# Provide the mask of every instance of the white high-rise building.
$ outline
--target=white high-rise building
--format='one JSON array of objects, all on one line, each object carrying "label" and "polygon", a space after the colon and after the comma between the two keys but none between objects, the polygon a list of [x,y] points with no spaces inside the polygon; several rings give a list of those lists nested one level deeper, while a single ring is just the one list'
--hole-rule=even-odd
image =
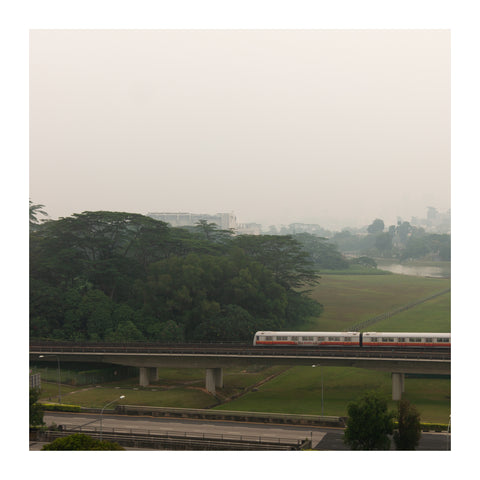
[{"label": "white high-rise building", "polygon": [[219,228],[225,230],[238,228],[236,218],[233,212],[227,213],[217,213],[213,215],[209,214],[200,214],[184,212],[149,212],[146,216],[168,223],[173,227],[188,226],[194,226],[201,220],[205,220],[209,223],[215,223]]}]

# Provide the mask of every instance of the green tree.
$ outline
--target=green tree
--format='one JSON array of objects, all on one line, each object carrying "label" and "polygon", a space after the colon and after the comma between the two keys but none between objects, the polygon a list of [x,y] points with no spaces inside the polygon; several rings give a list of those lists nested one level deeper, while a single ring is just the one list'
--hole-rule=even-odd
[{"label": "green tree", "polygon": [[378,250],[382,256],[386,256],[390,254],[392,249],[392,236],[389,231],[384,233],[378,233],[375,237],[375,246]]},{"label": "green tree", "polygon": [[344,269],[348,268],[348,262],[338,250],[335,244],[330,243],[328,239],[307,233],[301,233],[293,235],[293,238],[299,242],[307,253],[312,262],[317,268],[334,269]]},{"label": "green tree", "polygon": [[406,221],[402,222],[398,221],[397,226],[395,230],[401,242],[401,243],[405,245],[407,241],[409,236],[413,230],[413,229],[409,222]]},{"label": "green tree", "polygon": [[419,443],[421,436],[420,414],[417,409],[406,400],[404,398],[398,402],[397,412],[398,428],[394,433],[393,437],[397,450],[415,450]]},{"label": "green tree", "polygon": [[45,425],[43,418],[44,413],[42,408],[37,402],[40,394],[40,390],[35,388],[30,388],[29,397],[29,419],[30,427]]},{"label": "green tree", "polygon": [[375,234],[383,232],[383,231],[385,227],[384,221],[380,219],[375,219],[367,228],[367,232],[370,234]]},{"label": "green tree", "polygon": [[344,442],[354,450],[388,450],[390,447],[390,440],[389,436],[393,431],[393,420],[395,413],[388,410],[387,399],[374,392],[370,392],[366,394],[359,401],[350,403],[347,408],[348,414],[347,426],[344,433]]},{"label": "green tree", "polygon": [[48,213],[43,210],[44,206],[45,205],[35,204],[30,200],[29,201],[29,222],[30,228],[31,230],[36,228],[41,222],[41,221],[38,217],[38,215],[42,215],[48,217]]},{"label": "green tree", "polygon": [[206,220],[199,220],[195,226],[195,231],[199,232],[201,236],[205,238],[208,241],[216,243],[224,243],[230,239],[233,234],[233,230],[226,230],[220,229],[216,223],[210,223]]},{"label": "green tree", "polygon": [[106,441],[97,440],[87,435],[77,433],[64,437],[58,438],[52,442],[44,446],[41,450],[50,451],[73,451],[114,450],[125,450],[118,443]]},{"label": "green tree", "polygon": [[232,240],[233,244],[243,250],[247,256],[258,262],[268,268],[273,275],[276,282],[288,289],[292,289],[302,287],[306,285],[313,285],[318,282],[318,276],[315,272],[309,254],[303,249],[301,244],[290,235],[281,236],[275,235],[241,235]]}]

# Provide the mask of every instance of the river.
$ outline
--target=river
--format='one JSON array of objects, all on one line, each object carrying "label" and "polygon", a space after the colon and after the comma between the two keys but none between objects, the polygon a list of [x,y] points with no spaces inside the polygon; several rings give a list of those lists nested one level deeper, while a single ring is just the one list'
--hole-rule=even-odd
[{"label": "river", "polygon": [[445,278],[450,278],[451,272],[450,263],[445,262],[445,265],[439,266],[417,265],[407,265],[392,263],[388,263],[384,261],[377,261],[378,267],[379,269],[389,271],[398,274],[422,277]]}]

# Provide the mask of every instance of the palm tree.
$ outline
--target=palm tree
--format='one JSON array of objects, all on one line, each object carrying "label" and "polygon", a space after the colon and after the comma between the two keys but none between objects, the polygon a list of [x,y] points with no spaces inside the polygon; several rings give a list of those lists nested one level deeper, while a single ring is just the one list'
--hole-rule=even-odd
[{"label": "palm tree", "polygon": [[35,228],[36,225],[40,224],[42,220],[39,220],[38,217],[39,214],[48,217],[48,213],[43,210],[44,206],[45,205],[38,204],[34,204],[30,199],[29,201],[29,219],[30,229]]}]

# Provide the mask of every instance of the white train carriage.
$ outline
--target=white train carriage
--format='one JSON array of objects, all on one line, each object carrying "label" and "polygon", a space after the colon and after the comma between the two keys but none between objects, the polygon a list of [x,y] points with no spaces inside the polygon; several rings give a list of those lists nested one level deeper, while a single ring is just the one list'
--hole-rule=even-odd
[{"label": "white train carriage", "polygon": [[357,332],[284,332],[262,331],[257,331],[254,336],[253,345],[267,345],[286,346],[290,345],[307,346],[360,346],[361,333]]},{"label": "white train carriage", "polygon": [[420,347],[451,347],[451,333],[424,333],[402,332],[362,332],[362,346],[380,346],[387,347],[391,346]]}]

